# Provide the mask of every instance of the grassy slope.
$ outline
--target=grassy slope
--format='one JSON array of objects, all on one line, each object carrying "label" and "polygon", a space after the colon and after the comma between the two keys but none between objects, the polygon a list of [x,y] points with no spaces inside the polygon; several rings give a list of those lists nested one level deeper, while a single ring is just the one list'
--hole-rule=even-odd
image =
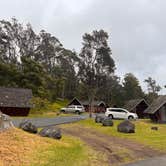
[{"label": "grassy slope", "polygon": [[[31,110],[33,111],[30,112],[36,112],[38,113],[30,113],[29,116],[30,117],[53,117],[57,116],[59,112],[62,107],[66,107],[67,103],[68,105],[68,100],[57,100],[57,101],[53,103],[50,105],[49,106],[49,110],[41,110],[39,114],[39,112]],[[68,114],[60,114],[60,116],[68,116]]]},{"label": "grassy slope", "polygon": [[80,140],[72,137],[66,136],[62,136],[64,137],[60,140],[55,140],[48,138],[44,138],[37,135],[30,134],[22,131],[18,129],[11,129],[5,132],[1,133],[0,134],[0,138],[1,136],[0,142],[1,146],[0,147],[0,165],[9,166],[13,165],[22,166],[39,166],[37,165],[44,166],[56,166],[54,165],[63,166],[77,166],[100,165],[103,163],[100,163],[96,162],[99,157],[99,155],[91,149],[83,144]]},{"label": "grassy slope", "polygon": [[[166,125],[164,124],[153,124],[148,120],[144,120],[136,121],[132,122],[136,125],[136,133],[132,134],[126,134],[117,132],[117,125],[122,121],[120,120],[114,120],[114,126],[112,127],[103,127],[101,124],[95,123],[93,119],[87,119],[89,120],[81,121],[78,123],[85,126],[85,127],[89,127],[97,130],[101,132],[106,134],[123,138],[135,140],[139,142],[147,145],[151,147],[159,150],[166,151]],[[158,126],[159,130],[158,131],[152,130],[151,129],[152,126]]]}]

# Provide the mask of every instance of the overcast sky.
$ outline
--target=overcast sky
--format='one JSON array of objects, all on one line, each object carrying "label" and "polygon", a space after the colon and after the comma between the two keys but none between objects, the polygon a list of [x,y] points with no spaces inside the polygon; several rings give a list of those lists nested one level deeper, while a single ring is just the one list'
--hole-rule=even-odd
[{"label": "overcast sky", "polygon": [[[0,0],[0,15],[1,19],[9,19],[14,16],[21,22],[24,23],[30,22],[36,31],[43,29],[51,33],[59,39],[66,48],[73,49],[79,52],[80,48],[81,48],[82,36],[85,32],[90,32],[96,29],[103,29],[109,33],[110,37],[109,42],[113,55],[112,55],[115,61],[117,69],[116,73],[121,76],[128,72],[134,73],[141,83],[145,90],[145,86],[143,82],[144,79],[150,76],[153,78],[162,86],[166,84],[166,22],[165,18],[166,12],[166,1],[162,0],[82,0],[9,0]],[[164,94],[166,90],[161,92]]]}]

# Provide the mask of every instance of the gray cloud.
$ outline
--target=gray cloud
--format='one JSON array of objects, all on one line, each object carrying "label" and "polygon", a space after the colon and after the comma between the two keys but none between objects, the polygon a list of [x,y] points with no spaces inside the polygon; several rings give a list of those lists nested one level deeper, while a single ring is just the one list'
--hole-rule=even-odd
[{"label": "gray cloud", "polygon": [[[164,19],[166,12],[166,1],[160,0],[104,0],[86,0],[82,1],[74,0],[33,0],[0,0],[0,13],[1,19],[5,18],[9,19],[10,17],[14,16],[24,23],[31,22],[35,30],[45,29],[53,34],[61,40],[65,47],[79,51],[81,47],[81,36],[86,32],[90,32],[95,29],[105,29],[110,35],[110,46],[112,49],[113,55],[112,55],[116,62],[117,68],[117,73],[122,76],[127,72],[132,72],[141,80],[141,84],[145,87],[143,80],[149,76],[152,76],[162,86],[166,84],[166,59],[165,61],[166,53],[165,41],[166,27],[166,22]],[[165,93],[164,89],[161,93]]]}]

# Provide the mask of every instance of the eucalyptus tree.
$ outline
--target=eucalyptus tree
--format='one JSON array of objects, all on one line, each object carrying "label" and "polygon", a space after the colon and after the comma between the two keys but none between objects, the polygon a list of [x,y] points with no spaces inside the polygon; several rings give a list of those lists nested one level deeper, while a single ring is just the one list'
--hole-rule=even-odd
[{"label": "eucalyptus tree", "polygon": [[[107,33],[103,30],[96,31],[96,30],[91,33],[92,34],[85,33],[83,36],[83,42],[82,44],[83,46],[81,50],[80,57],[80,62],[78,75],[80,79],[80,83],[81,81],[86,87],[86,89],[91,107],[92,109],[92,104],[94,99],[97,92],[104,84],[103,80],[106,80],[106,77],[109,76],[114,73],[115,68],[115,64],[114,61],[111,56],[112,55],[111,50],[108,44],[108,39],[109,37]],[[90,114],[91,116],[91,112],[90,110]]]},{"label": "eucalyptus tree", "polygon": [[125,95],[125,100],[129,100],[134,99],[142,98],[144,97],[144,93],[141,87],[138,79],[131,73],[126,73],[128,74],[125,74],[123,82],[123,86]]},{"label": "eucalyptus tree", "polygon": [[147,93],[147,99],[150,103],[151,102],[156,98],[157,98],[158,94],[162,88],[161,87],[161,86],[157,84],[156,80],[155,80],[150,77],[149,77],[143,81],[147,84],[148,95]]},{"label": "eucalyptus tree", "polygon": [[39,43],[35,52],[35,60],[43,64],[46,68],[49,73],[56,64],[57,66],[57,59],[62,53],[63,47],[59,40],[55,37],[43,30],[41,30],[38,36],[39,42]]},{"label": "eucalyptus tree", "polygon": [[143,81],[146,83],[147,83],[147,88],[149,93],[157,94],[161,89],[161,86],[159,85],[157,85],[156,80],[155,80],[150,77],[149,77]]}]

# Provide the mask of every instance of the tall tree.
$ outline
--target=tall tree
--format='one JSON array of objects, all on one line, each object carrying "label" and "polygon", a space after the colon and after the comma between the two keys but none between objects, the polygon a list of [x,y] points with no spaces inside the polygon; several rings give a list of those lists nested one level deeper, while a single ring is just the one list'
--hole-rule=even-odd
[{"label": "tall tree", "polygon": [[92,105],[94,99],[97,92],[103,85],[103,80],[105,80],[107,76],[111,75],[114,71],[115,67],[114,61],[111,56],[111,50],[109,46],[108,45],[108,35],[105,31],[101,30],[97,31],[93,31],[90,35],[86,33],[83,37],[83,46],[80,55],[80,59],[79,72],[78,74],[81,81],[86,87],[88,94],[89,101]]},{"label": "tall tree", "polygon": [[156,80],[155,80],[150,77],[149,77],[143,81],[146,83],[147,83],[147,88],[149,93],[153,93],[156,94],[161,90],[161,86],[159,85],[157,85]]},{"label": "tall tree", "polygon": [[20,81],[19,86],[26,88],[28,88],[32,89],[34,95],[37,96],[49,98],[48,90],[47,85],[47,80],[49,83],[49,76],[44,69],[42,65],[35,61],[27,57],[22,57],[21,60],[21,70],[22,72]]},{"label": "tall tree", "polygon": [[151,102],[156,98],[157,98],[158,94],[158,92],[162,89],[161,86],[156,83],[156,80],[155,80],[150,77],[149,77],[143,81],[147,84],[148,95],[147,93],[147,99],[150,103]]},{"label": "tall tree", "polygon": [[62,45],[58,39],[50,34],[43,30],[41,30],[39,36],[39,43],[37,49],[36,48],[35,60],[42,63],[46,68],[49,73],[56,64],[57,66],[57,58],[62,55],[63,48]]},{"label": "tall tree", "polygon": [[128,100],[140,98],[144,97],[144,94],[139,83],[139,80],[131,73],[127,73],[124,78],[123,84],[125,96],[125,97],[126,102]]}]

